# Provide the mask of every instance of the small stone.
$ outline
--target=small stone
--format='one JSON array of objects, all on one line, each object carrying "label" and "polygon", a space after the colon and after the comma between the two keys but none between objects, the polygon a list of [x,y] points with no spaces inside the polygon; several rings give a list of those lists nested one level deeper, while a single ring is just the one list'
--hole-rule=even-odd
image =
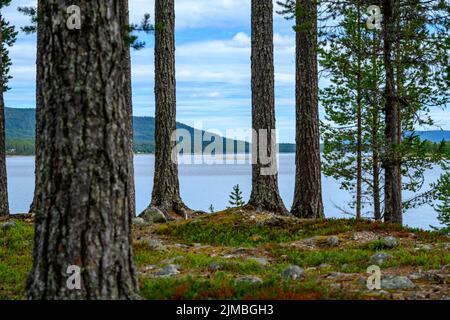
[{"label": "small stone", "polygon": [[389,248],[393,248],[397,246],[398,246],[398,242],[397,238],[396,238],[392,236],[387,236],[382,239],[383,244],[387,247]]},{"label": "small stone", "polygon": [[347,275],[347,274],[339,272],[332,272],[325,277],[328,279],[333,279],[337,278],[346,277]]},{"label": "small stone", "polygon": [[2,224],[2,229],[4,230],[8,230],[16,227],[17,225],[18,224],[14,221],[9,221]]},{"label": "small stone", "polygon": [[295,280],[303,276],[304,274],[304,269],[296,265],[292,265],[283,270],[283,271],[281,275],[283,279],[288,279]]},{"label": "small stone", "polygon": [[152,265],[147,265],[149,266],[145,266],[144,269],[146,271],[148,271],[156,269],[156,266]]},{"label": "small stone", "polygon": [[180,273],[179,268],[178,266],[171,264],[169,264],[159,271],[155,273],[155,276],[160,277],[168,277],[176,275]]},{"label": "small stone", "polygon": [[319,265],[319,268],[322,269],[327,269],[331,267],[332,266],[326,263],[323,263]]},{"label": "small stone", "polygon": [[249,261],[253,261],[257,263],[259,266],[263,267],[268,265],[269,263],[268,259],[263,257],[252,257],[248,258]]},{"label": "small stone", "polygon": [[381,284],[382,289],[387,290],[399,290],[412,289],[416,287],[415,285],[408,277],[404,276],[387,276],[383,278],[382,277]]},{"label": "small stone", "polygon": [[189,246],[185,244],[180,244],[178,243],[174,245],[179,248],[185,248],[183,249],[188,248],[189,248]]},{"label": "small stone", "polygon": [[450,264],[446,264],[448,265],[445,265],[440,269],[444,271],[450,270]]},{"label": "small stone", "polygon": [[229,254],[222,257],[225,259],[235,259],[241,257],[238,255],[233,254]]},{"label": "small stone", "polygon": [[154,239],[150,239],[148,243],[148,247],[153,250],[162,251],[166,251],[167,249],[167,248],[160,240]]},{"label": "small stone", "polygon": [[138,225],[143,226],[141,225],[146,225],[146,223],[144,219],[140,217],[137,217],[132,219],[132,224],[134,225]]},{"label": "small stone", "polygon": [[389,254],[382,252],[378,252],[371,256],[370,261],[372,264],[379,265],[383,264],[386,261],[393,258],[393,256]]},{"label": "small stone", "polygon": [[263,282],[264,281],[260,278],[255,276],[242,276],[236,280],[236,284],[246,283],[247,284],[262,284]]},{"label": "small stone", "polygon": [[337,246],[339,243],[339,238],[336,236],[331,236],[327,238],[326,241],[329,246]]},{"label": "small stone", "polygon": [[223,266],[219,263],[217,262],[213,262],[209,265],[208,269],[211,271],[217,271],[221,269],[222,267]]}]

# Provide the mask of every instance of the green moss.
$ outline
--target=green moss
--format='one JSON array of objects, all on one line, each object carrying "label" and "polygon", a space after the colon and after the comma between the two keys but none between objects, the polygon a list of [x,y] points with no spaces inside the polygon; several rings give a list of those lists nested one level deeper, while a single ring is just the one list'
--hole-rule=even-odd
[{"label": "green moss", "polygon": [[31,255],[32,249],[33,231],[33,227],[29,224],[24,223],[20,221],[16,221],[17,227],[4,230],[0,229],[0,299],[23,299],[25,290],[26,279],[32,264],[32,259]]}]

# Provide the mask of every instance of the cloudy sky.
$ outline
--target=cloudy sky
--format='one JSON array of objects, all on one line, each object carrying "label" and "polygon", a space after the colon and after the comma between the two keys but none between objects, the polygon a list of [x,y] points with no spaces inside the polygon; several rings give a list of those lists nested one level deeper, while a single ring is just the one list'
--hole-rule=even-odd
[{"label": "cloudy sky", "polygon": [[[217,129],[225,134],[225,129],[248,129],[251,125],[250,58],[250,0],[176,0],[176,6],[177,110],[177,120],[184,123],[208,130]],[[274,12],[274,28],[276,87],[276,111],[280,142],[293,142],[295,138],[295,62],[295,40],[291,22]],[[35,107],[35,36],[20,34],[17,42],[10,52],[14,64],[11,71],[14,78],[10,84],[11,89],[5,96],[5,101],[8,107]],[[145,49],[132,53],[134,115],[139,116],[154,116],[154,93],[153,35],[148,35],[141,38],[148,43]],[[12,0],[12,5],[1,13],[17,27],[29,24],[28,19],[17,12],[17,6],[35,6],[36,1],[24,0]],[[154,0],[130,0],[130,13],[132,22],[139,23],[144,13],[150,13],[153,20]],[[449,112],[438,110],[432,113],[438,124],[450,130],[450,119]],[[322,87],[326,82],[323,78],[321,82]]]}]

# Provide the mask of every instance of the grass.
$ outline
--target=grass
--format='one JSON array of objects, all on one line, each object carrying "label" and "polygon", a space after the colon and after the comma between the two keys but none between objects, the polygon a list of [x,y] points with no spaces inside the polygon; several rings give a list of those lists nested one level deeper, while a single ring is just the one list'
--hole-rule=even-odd
[{"label": "grass", "polygon": [[[364,299],[370,296],[361,288],[354,290],[353,284],[345,290],[336,287],[326,276],[329,272],[356,273],[364,276],[372,254],[381,251],[389,252],[394,258],[385,262],[381,267],[390,270],[405,268],[437,269],[450,263],[450,255],[447,249],[437,245],[433,250],[415,250],[415,243],[449,243],[449,238],[443,234],[365,221],[334,219],[313,221],[294,219],[269,219],[264,222],[231,209],[221,213],[205,216],[192,220],[170,223],[162,225],[138,226],[134,228],[134,255],[142,297],[146,299],[286,299]],[[31,255],[33,236],[33,224],[17,220],[17,227],[6,230],[0,229],[0,299],[20,299],[24,297],[26,278],[32,263]],[[371,231],[381,235],[390,234],[403,240],[399,246],[389,250],[380,239],[362,244],[351,240],[351,234],[355,231]],[[294,264],[304,268],[306,277],[290,282],[282,279],[281,274],[286,267]],[[153,272],[169,263],[178,264],[181,274],[167,278],[154,278]],[[161,238],[168,249],[159,251],[149,247],[147,240],[155,236]],[[252,284],[235,282],[242,276],[258,276],[263,282],[259,284]],[[312,249],[293,245],[315,236],[316,247]],[[328,235],[338,235],[341,241],[338,247],[330,247],[325,243]],[[270,263],[265,267],[251,257],[265,257]],[[176,246],[175,243],[186,244],[200,243],[204,246]],[[220,270],[209,270],[213,262],[221,266]],[[241,250],[243,256],[229,254]],[[330,265],[325,269],[322,264]]]},{"label": "grass", "polygon": [[0,300],[5,299],[20,299],[24,297],[25,284],[27,276],[32,264],[31,254],[33,237],[33,230],[32,226],[21,221],[17,221],[17,227],[5,230],[0,229]]}]

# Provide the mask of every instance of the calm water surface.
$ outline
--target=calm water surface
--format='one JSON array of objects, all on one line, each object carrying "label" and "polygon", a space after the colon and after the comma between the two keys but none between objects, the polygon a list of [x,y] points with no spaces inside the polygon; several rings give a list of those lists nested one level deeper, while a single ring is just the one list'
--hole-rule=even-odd
[{"label": "calm water surface", "polygon": [[[239,184],[243,193],[244,199],[248,199],[251,189],[251,165],[245,162],[246,155],[238,155],[241,164],[180,164],[179,171],[182,198],[190,208],[208,211],[211,203],[216,211],[226,208],[228,204],[228,196],[234,185]],[[32,200],[34,185],[34,157],[8,157],[7,162],[9,197],[11,212],[16,213],[26,213]],[[140,213],[149,204],[153,183],[154,155],[136,155],[135,160],[135,176],[137,209]],[[331,178],[323,177],[323,197],[326,215],[328,217],[341,217],[345,216],[339,208],[348,208],[347,203],[352,197],[347,191],[339,189],[339,183]],[[293,198],[295,170],[295,154],[281,154],[279,158],[279,186],[282,197],[287,207],[291,206]],[[436,217],[436,213],[429,205],[408,211],[403,219],[408,226],[429,229],[429,225],[439,225]],[[435,181],[441,174],[441,169],[434,169],[427,173],[427,183]],[[189,160],[187,156],[179,162]],[[405,194],[406,199],[412,194]]]}]

